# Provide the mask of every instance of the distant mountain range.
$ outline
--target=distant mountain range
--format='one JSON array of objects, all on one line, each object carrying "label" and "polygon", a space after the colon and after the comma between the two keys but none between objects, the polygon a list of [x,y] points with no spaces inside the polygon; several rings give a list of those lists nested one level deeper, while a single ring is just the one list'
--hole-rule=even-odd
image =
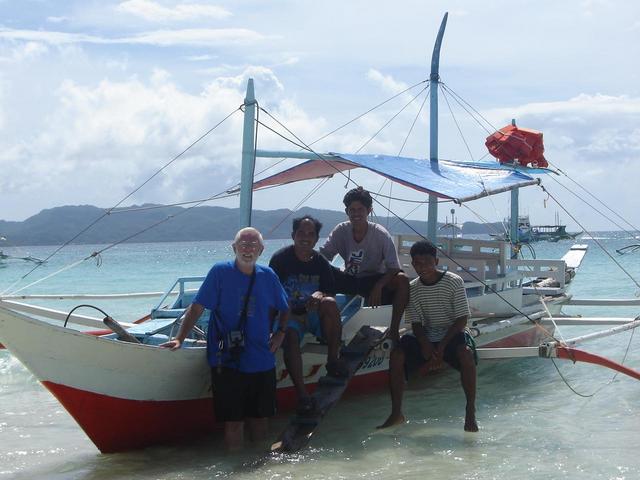
[{"label": "distant mountain range", "polygon": [[[123,241],[143,243],[148,242],[200,241],[233,239],[238,227],[239,209],[209,206],[203,206],[190,209],[179,207],[159,207],[152,204],[115,210],[73,240],[73,244],[103,244]],[[12,246],[41,245],[59,245],[68,241],[103,215],[106,210],[93,206],[83,205],[79,206],[66,206],[47,209],[21,222],[0,220],[0,235],[7,238],[6,244]],[[303,208],[293,213],[287,209],[266,211],[254,210],[252,220],[253,225],[260,230],[266,239],[290,238],[292,218],[308,214],[318,218],[324,225],[321,236],[326,236],[335,225],[346,220],[345,212]],[[486,234],[500,229],[499,223],[489,225],[465,221],[462,234]],[[387,228],[392,233],[413,233],[401,220],[377,217],[377,221]],[[420,232],[426,232],[426,222],[410,220],[408,225]]]}]

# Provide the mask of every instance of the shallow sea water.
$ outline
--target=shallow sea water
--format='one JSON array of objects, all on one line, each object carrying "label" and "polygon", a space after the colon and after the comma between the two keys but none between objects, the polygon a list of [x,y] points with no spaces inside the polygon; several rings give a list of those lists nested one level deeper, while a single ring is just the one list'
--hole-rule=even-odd
[{"label": "shallow sea water", "polygon": [[[264,459],[265,445],[253,445],[241,453],[226,454],[219,438],[198,439],[187,445],[162,446],[123,454],[101,455],[70,416],[18,361],[5,351],[0,352],[0,479],[191,479],[225,478],[254,479],[347,479],[356,478],[395,479],[437,478],[451,479],[640,479],[640,382],[598,367],[557,360],[559,374],[551,360],[531,359],[480,363],[477,408],[480,433],[463,433],[464,397],[457,377],[450,373],[410,387],[405,400],[406,424],[381,432],[374,429],[390,412],[387,394],[345,398],[332,410],[318,430],[309,448],[301,454]],[[22,292],[39,293],[162,291],[179,275],[204,275],[213,261],[230,257],[228,242],[201,242],[196,243],[130,244],[116,247],[103,256],[100,268],[91,261]],[[584,240],[591,248],[571,288],[576,297],[631,298],[639,289],[598,249],[593,240]],[[582,347],[621,362],[629,346],[626,364],[640,370],[640,336],[626,333],[587,344]],[[145,314],[154,301],[145,298],[134,302],[93,302],[121,321],[131,321]],[[94,246],[72,246],[26,279],[22,286],[98,249]],[[640,278],[640,252],[620,257],[613,251],[629,242],[605,232],[597,237],[636,278]],[[13,261],[0,268],[0,292],[27,272],[32,266]],[[622,316],[637,316],[639,309],[612,310],[573,307],[564,311],[574,314]],[[571,242],[535,244],[538,258],[560,258]],[[7,253],[45,257],[52,247],[21,247]],[[565,338],[589,332],[583,327],[561,328]],[[272,420],[270,434],[274,438],[287,419],[282,417]],[[269,241],[263,260],[286,242]],[[55,302],[54,308],[67,309],[83,301]],[[168,430],[174,422],[199,421],[187,416],[180,419],[166,419]],[[566,383],[582,394],[596,394],[587,399],[571,392]]]}]

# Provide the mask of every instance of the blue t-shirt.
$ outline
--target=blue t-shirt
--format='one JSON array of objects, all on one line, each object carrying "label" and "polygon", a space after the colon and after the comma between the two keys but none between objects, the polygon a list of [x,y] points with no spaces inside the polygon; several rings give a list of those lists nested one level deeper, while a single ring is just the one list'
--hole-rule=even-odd
[{"label": "blue t-shirt", "polygon": [[269,265],[278,276],[284,288],[288,295],[291,312],[297,315],[307,314],[306,303],[314,292],[319,291],[334,296],[334,280],[332,270],[328,261],[315,251],[309,261],[305,262],[298,259],[293,245],[278,250],[271,258]]},{"label": "blue t-shirt", "polygon": [[[258,372],[270,370],[275,367],[275,358],[268,347],[271,331],[270,310],[286,311],[288,307],[287,296],[276,274],[268,267],[255,265],[256,276],[247,308],[247,316],[244,327],[245,348],[237,363],[232,361],[228,351],[223,351],[221,359],[223,365],[245,372]],[[208,356],[209,364],[214,367],[218,365],[218,343],[220,338],[225,338],[230,331],[240,330],[240,318],[251,277],[241,272],[236,266],[235,260],[215,264],[208,273],[193,302],[211,310],[208,331]],[[218,321],[213,317],[216,309],[218,313]]]}]

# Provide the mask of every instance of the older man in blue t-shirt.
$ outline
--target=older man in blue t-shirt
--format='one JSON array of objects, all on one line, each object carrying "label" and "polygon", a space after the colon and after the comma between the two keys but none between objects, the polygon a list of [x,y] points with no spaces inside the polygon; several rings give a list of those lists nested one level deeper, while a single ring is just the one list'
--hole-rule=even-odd
[{"label": "older man in blue t-shirt", "polygon": [[[274,353],[282,344],[286,330],[289,310],[287,296],[277,276],[270,268],[255,264],[264,248],[261,234],[255,228],[244,228],[237,233],[233,245],[235,260],[215,264],[211,269],[191,305],[186,309],[184,320],[175,339],[161,346],[177,350],[206,308],[211,311],[208,329],[208,360],[211,367],[216,419],[225,423],[225,442],[228,448],[237,449],[242,445],[244,421],[247,421],[252,439],[265,438],[267,429],[267,418],[275,414],[276,382]],[[272,310],[280,311],[277,331],[272,335],[270,315]]]}]

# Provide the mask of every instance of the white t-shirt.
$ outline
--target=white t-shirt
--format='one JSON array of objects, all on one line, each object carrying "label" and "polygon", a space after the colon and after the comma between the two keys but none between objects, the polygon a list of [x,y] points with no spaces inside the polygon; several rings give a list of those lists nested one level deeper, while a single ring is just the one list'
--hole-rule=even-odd
[{"label": "white t-shirt", "polygon": [[410,282],[410,299],[405,311],[405,324],[421,323],[430,342],[440,342],[457,318],[471,315],[462,278],[454,273],[448,271],[443,273],[440,279],[433,284],[424,284],[419,277]]},{"label": "white t-shirt", "polygon": [[353,228],[351,222],[347,221],[339,224],[333,229],[323,246],[319,249],[321,254],[330,261],[338,254],[342,257],[345,263],[345,273],[358,277],[364,277],[380,273],[384,273],[389,269],[400,269],[400,264],[395,246],[391,237],[387,230],[378,224],[368,221],[368,228],[364,238],[358,244],[353,237]]}]

